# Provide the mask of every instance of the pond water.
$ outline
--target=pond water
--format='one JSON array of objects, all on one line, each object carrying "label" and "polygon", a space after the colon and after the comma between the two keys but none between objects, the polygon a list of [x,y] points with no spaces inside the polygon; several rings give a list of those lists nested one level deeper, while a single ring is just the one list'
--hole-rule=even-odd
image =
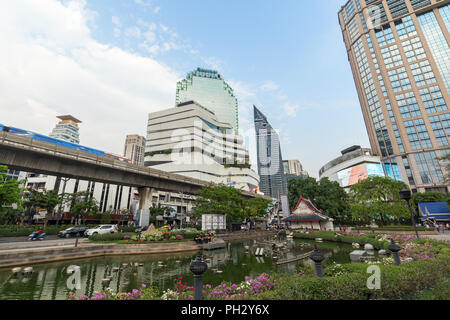
[{"label": "pond water", "polygon": [[[80,278],[81,288],[77,290],[72,290],[77,296],[82,295],[92,296],[95,292],[108,287],[117,292],[128,292],[144,283],[148,286],[156,286],[163,290],[173,287],[176,280],[181,276],[189,285],[193,285],[193,276],[189,269],[190,264],[195,258],[196,252],[131,256],[112,256],[33,265],[34,273],[28,276],[19,275],[13,276],[10,268],[0,269],[0,300],[64,300],[69,290],[67,282],[71,275],[67,273],[68,267],[75,265],[80,267]],[[350,262],[349,253],[354,250],[350,245],[327,242],[318,243],[313,241],[299,240],[287,240],[287,250],[283,253],[272,253],[271,239],[259,239],[254,240],[229,242],[225,249],[213,251],[204,251],[204,259],[208,264],[208,269],[203,278],[204,284],[217,285],[224,281],[230,281],[237,283],[243,281],[245,276],[255,277],[263,273],[296,273],[302,263],[313,265],[311,259],[306,259],[281,265],[277,265],[272,255],[278,256],[278,260],[295,257],[310,252],[315,243],[326,258],[324,266],[333,262],[342,263]],[[255,252],[256,248],[265,248],[266,257],[257,257],[253,254],[246,252],[246,247],[250,248],[249,252]],[[102,282],[107,276],[112,276],[111,282],[107,283]],[[165,267],[157,266],[160,261]],[[216,273],[217,269],[223,273]]]}]

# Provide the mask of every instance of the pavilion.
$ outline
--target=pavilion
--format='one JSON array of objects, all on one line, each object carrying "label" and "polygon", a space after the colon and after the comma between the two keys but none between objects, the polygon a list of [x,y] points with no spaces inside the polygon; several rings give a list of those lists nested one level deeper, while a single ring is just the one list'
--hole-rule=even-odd
[{"label": "pavilion", "polygon": [[291,229],[302,229],[325,230],[334,230],[333,219],[328,217],[322,213],[322,211],[316,208],[312,203],[310,199],[305,199],[301,194],[296,207],[292,210],[293,214],[292,215],[282,220],[282,221],[290,224]]}]

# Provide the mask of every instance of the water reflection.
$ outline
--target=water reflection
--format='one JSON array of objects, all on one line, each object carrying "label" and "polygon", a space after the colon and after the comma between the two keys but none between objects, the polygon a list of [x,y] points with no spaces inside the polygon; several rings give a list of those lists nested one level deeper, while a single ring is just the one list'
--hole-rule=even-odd
[{"label": "water reflection", "polygon": [[[75,260],[63,262],[34,265],[34,273],[29,276],[13,276],[10,268],[0,270],[0,299],[51,300],[62,300],[70,290],[66,287],[70,275],[67,271],[68,267],[75,265],[80,266],[81,289],[72,291],[79,295],[92,296],[95,292],[108,287],[117,292],[130,291],[144,283],[148,286],[156,286],[162,290],[173,287],[178,278],[182,277],[189,285],[193,285],[193,276],[189,269],[191,263],[195,258],[196,252],[185,253],[131,256],[116,256]],[[243,281],[245,276],[255,277],[262,273],[295,273],[302,264],[314,265],[310,259],[306,259],[285,264],[277,265],[273,255],[279,256],[277,261],[294,258],[311,251],[316,243],[327,259],[325,265],[334,261],[339,263],[350,262],[348,253],[353,250],[351,246],[333,243],[319,243],[311,241],[288,240],[284,239],[275,242],[272,238],[257,240],[228,242],[226,248],[216,251],[204,252],[204,258],[208,265],[208,269],[204,276],[204,282],[213,285],[217,285],[224,281],[230,281],[237,283]],[[257,248],[264,248],[264,255],[257,258],[254,254]],[[249,247],[247,254],[244,245]]]}]

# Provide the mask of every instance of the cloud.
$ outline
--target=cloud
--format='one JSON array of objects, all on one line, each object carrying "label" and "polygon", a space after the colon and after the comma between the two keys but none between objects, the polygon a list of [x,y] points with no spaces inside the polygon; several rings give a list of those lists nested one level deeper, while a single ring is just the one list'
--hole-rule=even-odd
[{"label": "cloud", "polygon": [[85,1],[71,1],[64,4],[55,0],[17,0],[0,2],[0,40],[2,47],[0,58],[3,62],[0,68],[0,109],[2,116],[2,123],[46,134],[50,133],[56,122],[56,116],[62,114],[71,114],[84,122],[80,126],[81,144],[120,154],[121,155],[126,134],[137,133],[145,136],[147,113],[165,109],[173,105],[176,85],[179,74],[155,60],[128,52],[114,46],[101,44],[91,37],[92,19],[96,14],[86,10]]},{"label": "cloud", "polygon": [[277,85],[274,81],[266,81],[265,83],[260,86],[260,90],[265,91],[274,91],[279,89],[278,83]]}]

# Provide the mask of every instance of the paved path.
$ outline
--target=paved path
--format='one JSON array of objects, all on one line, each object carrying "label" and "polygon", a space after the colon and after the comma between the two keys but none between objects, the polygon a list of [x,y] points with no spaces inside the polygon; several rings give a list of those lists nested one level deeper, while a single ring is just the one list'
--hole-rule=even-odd
[{"label": "paved path", "polygon": [[[22,236],[18,237],[0,237],[0,244],[7,243],[23,242],[27,242],[28,240],[28,236]],[[57,235],[46,235],[46,240],[54,240],[61,239],[57,237]]]},{"label": "paved path", "polygon": [[427,239],[442,241],[445,242],[450,243],[450,232],[446,232],[438,235],[424,235],[420,237]]},{"label": "paved path", "polygon": [[[28,249],[26,248],[32,249],[48,247],[63,246],[74,246],[76,239],[60,239],[56,238],[59,240],[47,240],[37,241],[39,240],[34,241],[14,242],[15,241],[10,242],[6,242],[0,243],[0,251],[6,250],[21,249]],[[79,243],[87,242],[89,240],[85,238],[79,238]]]}]

